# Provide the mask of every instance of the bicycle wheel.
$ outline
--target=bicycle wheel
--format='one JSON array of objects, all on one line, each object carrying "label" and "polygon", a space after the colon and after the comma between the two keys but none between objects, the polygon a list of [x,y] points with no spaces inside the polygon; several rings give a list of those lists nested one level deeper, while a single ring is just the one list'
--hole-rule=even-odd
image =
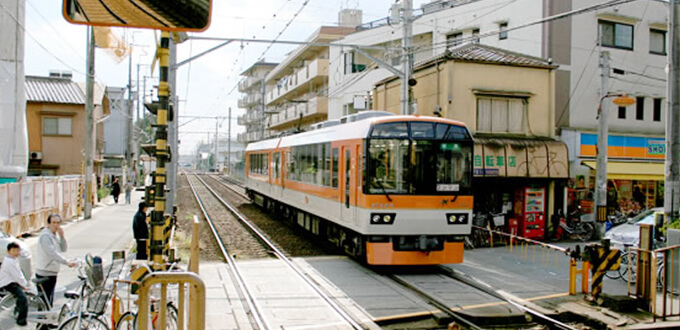
[{"label": "bicycle wheel", "polygon": [[109,328],[107,324],[95,314],[84,313],[80,315],[82,316],[75,315],[67,319],[59,326],[58,330],[78,330],[76,329],[85,330],[91,329],[96,330],[108,330]]},{"label": "bicycle wheel", "polygon": [[[620,269],[619,270],[622,278],[632,284],[636,284],[637,257],[637,253],[624,252],[626,253],[622,254],[621,261]],[[630,270],[630,273],[627,272]]]},{"label": "bicycle wheel", "polygon": [[[166,306],[167,311],[166,318],[167,316],[166,330],[174,330],[178,328],[178,311],[172,302],[168,302]],[[158,320],[159,314],[151,313],[151,325],[148,329],[162,330],[158,328],[160,324]],[[134,324],[134,329],[138,329],[137,324],[138,319],[135,315]]]},{"label": "bicycle wheel", "polygon": [[136,313],[129,311],[123,314],[118,320],[116,324],[116,330],[131,330],[136,329]]},{"label": "bicycle wheel", "polygon": [[[10,294],[3,297],[0,301],[0,322],[0,328],[5,328],[1,325],[11,324],[9,323],[5,323],[10,319],[12,326],[16,318],[16,314],[14,312],[16,304],[16,299],[14,295]],[[39,312],[46,311],[47,307],[43,300],[39,298],[39,296],[31,292],[25,292],[28,300],[28,312]]]}]

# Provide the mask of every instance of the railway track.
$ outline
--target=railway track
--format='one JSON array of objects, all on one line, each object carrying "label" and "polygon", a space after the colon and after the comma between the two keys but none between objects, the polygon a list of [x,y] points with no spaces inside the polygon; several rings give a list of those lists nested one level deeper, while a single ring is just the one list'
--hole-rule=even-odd
[{"label": "railway track", "polygon": [[[516,325],[532,329],[532,325],[550,329],[577,329],[574,327],[560,321],[522,304],[503,292],[487,285],[445,266],[433,267],[429,274],[406,275],[395,272],[375,271],[386,277],[403,288],[421,298],[428,304],[447,316],[462,328],[469,329],[484,329],[490,326],[467,316],[458,307],[429,290],[421,288],[418,283],[423,280],[422,276],[444,277],[458,285],[468,286],[481,293],[497,299],[497,304],[504,304],[520,313],[524,312],[525,316],[517,318],[525,321],[525,323]],[[241,198],[247,199],[242,183],[219,176],[210,175],[212,180]]]},{"label": "railway track", "polygon": [[[253,324],[259,329],[271,329],[276,328],[267,319],[265,310],[258,302],[253,291],[249,288],[248,280],[243,274],[237,261],[232,256],[232,247],[225,243],[225,237],[231,236],[232,232],[225,232],[220,228],[223,223],[215,220],[207,208],[204,198],[218,201],[222,208],[226,208],[240,224],[243,229],[247,230],[261,245],[263,249],[267,251],[267,255],[274,257],[285,265],[289,271],[295,274],[315,292],[318,296],[344,323],[344,327],[355,329],[362,329],[364,328],[328,296],[302,269],[292,262],[285,252],[279,248],[263,233],[232,205],[222,198],[210,185],[197,175],[186,174],[189,184],[211,230],[229,267],[232,278],[236,283],[253,319]],[[211,204],[211,208],[216,207],[214,202],[207,201]]]}]

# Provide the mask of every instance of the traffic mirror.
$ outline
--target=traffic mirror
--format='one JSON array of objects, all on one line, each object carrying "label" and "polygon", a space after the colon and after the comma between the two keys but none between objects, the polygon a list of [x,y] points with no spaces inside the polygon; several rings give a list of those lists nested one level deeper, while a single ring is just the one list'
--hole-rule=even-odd
[{"label": "traffic mirror", "polygon": [[212,0],[63,0],[63,15],[70,23],[98,26],[112,26],[145,28],[169,31],[177,31],[196,32],[205,30],[209,25]]}]

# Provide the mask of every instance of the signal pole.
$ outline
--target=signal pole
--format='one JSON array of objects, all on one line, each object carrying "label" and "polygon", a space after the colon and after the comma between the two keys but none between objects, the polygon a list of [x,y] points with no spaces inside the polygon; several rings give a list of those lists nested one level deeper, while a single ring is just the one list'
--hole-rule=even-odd
[{"label": "signal pole", "polygon": [[668,63],[669,67],[667,82],[667,94],[668,96],[666,120],[666,150],[665,167],[664,210],[666,222],[671,222],[678,218],[678,200],[680,196],[680,131],[678,125],[680,125],[680,87],[680,59],[677,58],[680,50],[680,6],[677,1],[670,1],[670,14]]},{"label": "signal pole", "polygon": [[401,115],[407,115],[411,114],[410,90],[409,81],[411,78],[413,68],[412,39],[412,0],[402,0],[403,12],[402,22],[403,26],[403,36],[402,40],[403,54],[403,70],[404,75],[402,80]]},{"label": "signal pole", "polygon": [[85,111],[86,115],[85,126],[85,169],[85,198],[83,219],[91,219],[92,201],[92,189],[93,162],[93,142],[94,122],[93,118],[94,106],[94,67],[95,53],[94,49],[95,45],[93,27],[87,27],[88,32],[87,37],[88,41],[87,45],[87,61],[86,65],[87,69],[86,84],[86,102]]},{"label": "signal pole", "polygon": [[608,95],[608,81],[610,69],[609,62],[609,52],[601,52],[600,57],[601,79],[599,110],[599,116],[597,154],[597,171],[595,189],[595,215],[597,223],[595,237],[600,238],[604,233],[604,222],[606,219],[607,195],[607,169],[608,147],[608,102],[603,101]]}]

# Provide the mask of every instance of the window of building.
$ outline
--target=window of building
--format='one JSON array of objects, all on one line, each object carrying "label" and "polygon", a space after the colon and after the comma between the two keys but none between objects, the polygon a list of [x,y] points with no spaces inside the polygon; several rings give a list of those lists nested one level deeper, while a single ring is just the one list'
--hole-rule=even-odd
[{"label": "window of building", "polygon": [[525,133],[525,116],[527,100],[523,98],[482,97],[477,99],[477,130],[481,132],[516,133]]},{"label": "window of building", "polygon": [[644,120],[644,104],[645,98],[643,97],[636,97],[636,119],[639,120]]},{"label": "window of building", "polygon": [[661,122],[661,114],[662,98],[655,98],[653,101],[653,121]]},{"label": "window of building", "polygon": [[508,34],[507,30],[508,24],[507,22],[504,22],[499,24],[499,31],[500,29],[499,36],[499,40],[504,40],[508,38]]},{"label": "window of building", "polygon": [[626,107],[620,106],[618,108],[618,118],[621,119],[625,119],[626,117]]},{"label": "window of building", "polygon": [[480,29],[473,29],[472,32],[472,38],[473,36],[472,42],[475,43],[479,43],[480,41],[479,34],[480,36]]},{"label": "window of building", "polygon": [[447,36],[447,43],[448,47],[455,47],[462,44],[463,34],[462,32],[459,32],[448,35]]},{"label": "window of building", "polygon": [[602,46],[626,49],[632,50],[634,42],[633,39],[633,26],[631,25],[606,21],[599,21],[599,27],[601,38],[600,37]]},{"label": "window of building", "polygon": [[650,46],[649,52],[655,54],[666,55],[666,31],[651,29],[650,32]]},{"label": "window of building", "polygon": [[347,74],[355,73],[364,71],[367,65],[363,64],[356,64],[355,61],[355,54],[352,50],[351,52],[348,52],[344,53],[344,62],[345,66],[344,73]]},{"label": "window of building", "polygon": [[68,136],[72,135],[72,118],[48,117],[44,117],[42,120],[42,129],[43,135],[57,135]]}]

